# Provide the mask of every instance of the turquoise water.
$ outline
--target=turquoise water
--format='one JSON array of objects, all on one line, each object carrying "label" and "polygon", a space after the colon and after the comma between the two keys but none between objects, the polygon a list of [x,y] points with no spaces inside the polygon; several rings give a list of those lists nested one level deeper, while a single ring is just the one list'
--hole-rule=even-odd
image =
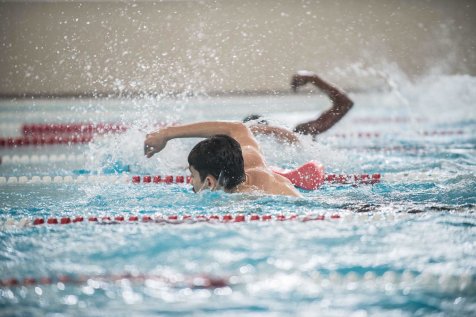
[{"label": "turquoise water", "polygon": [[[0,313],[7,316],[179,316],[184,315],[247,316],[361,316],[374,315],[397,316],[429,315],[472,316],[476,308],[476,233],[475,122],[476,79],[465,76],[435,78],[388,92],[353,94],[356,105],[345,119],[316,142],[303,138],[301,147],[283,146],[262,136],[259,141],[270,165],[290,169],[310,160],[322,161],[328,173],[381,173],[383,181],[372,186],[326,185],[317,191],[303,192],[303,198],[211,193],[193,194],[189,185],[154,185],[74,183],[70,184],[0,184],[0,279],[52,277],[55,283],[0,287]],[[0,156],[84,154],[83,160],[36,163],[3,163],[0,167],[0,177],[72,175],[114,173],[114,167],[129,166],[129,175],[186,175],[186,156],[196,140],[173,140],[162,154],[149,160],[142,157],[142,143],[145,132],[157,121],[188,122],[198,120],[239,119],[252,112],[264,113],[274,122],[289,126],[316,115],[328,102],[321,95],[274,96],[193,99],[185,100],[99,100],[5,101],[0,104],[2,135],[17,135],[16,127],[25,122],[129,122],[135,126],[124,134],[104,136],[87,145],[13,148],[0,148]],[[24,219],[55,217],[137,215],[223,215],[227,214],[326,215],[323,221],[164,224],[148,223],[44,225],[40,226],[20,225]],[[226,286],[211,288],[185,282],[198,276],[209,276],[226,281]],[[73,283],[55,281],[60,274],[75,278],[86,276],[84,281]],[[350,137],[350,133],[379,132],[376,138]],[[125,273],[146,275],[145,279],[113,277]],[[430,135],[432,131],[460,131],[452,134]],[[340,219],[330,220],[332,214],[342,215]],[[347,134],[345,139],[334,135]]]}]

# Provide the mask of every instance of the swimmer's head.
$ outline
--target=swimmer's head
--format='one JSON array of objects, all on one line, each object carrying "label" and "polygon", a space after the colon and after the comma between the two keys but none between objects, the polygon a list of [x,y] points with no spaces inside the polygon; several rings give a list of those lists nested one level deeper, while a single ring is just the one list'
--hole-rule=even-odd
[{"label": "swimmer's head", "polygon": [[227,191],[233,190],[236,186],[245,181],[244,162],[240,144],[234,139],[225,135],[217,135],[208,138],[196,144],[189,154],[188,159],[189,167],[192,175],[192,183],[194,192],[198,192],[206,188],[213,190],[222,188]]},{"label": "swimmer's head", "polygon": [[268,121],[264,119],[261,118],[264,118],[260,115],[256,114],[251,114],[244,118],[242,122],[245,123],[251,121],[255,121],[256,124],[259,124],[268,125]]}]

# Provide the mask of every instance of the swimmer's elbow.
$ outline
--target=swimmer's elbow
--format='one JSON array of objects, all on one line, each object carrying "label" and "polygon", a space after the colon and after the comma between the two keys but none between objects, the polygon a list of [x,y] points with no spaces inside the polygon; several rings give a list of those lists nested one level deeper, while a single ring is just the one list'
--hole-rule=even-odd
[{"label": "swimmer's elbow", "polygon": [[347,108],[350,109],[352,108],[354,104],[353,99],[352,101],[349,97],[347,103]]},{"label": "swimmer's elbow", "polygon": [[252,131],[244,124],[240,122],[234,122],[231,127],[230,136],[240,143],[241,146],[251,146],[255,148],[259,147],[255,139],[254,138]]},{"label": "swimmer's elbow", "polygon": [[251,133],[250,129],[243,123],[241,122],[233,122],[231,125],[231,127],[230,132],[231,136],[236,135],[245,135]]},{"label": "swimmer's elbow", "polygon": [[346,95],[345,95],[342,102],[343,102],[343,103],[345,107],[351,109],[354,104],[353,100],[352,100]]},{"label": "swimmer's elbow", "polygon": [[351,100],[348,96],[344,95],[340,98],[340,99],[338,103],[339,104],[339,108],[345,112],[343,113],[345,113],[350,110],[353,106],[354,104],[353,100]]}]

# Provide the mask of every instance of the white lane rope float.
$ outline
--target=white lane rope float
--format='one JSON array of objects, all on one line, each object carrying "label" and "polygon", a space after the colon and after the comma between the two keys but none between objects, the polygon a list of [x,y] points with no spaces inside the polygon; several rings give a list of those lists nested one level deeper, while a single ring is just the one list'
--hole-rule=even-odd
[{"label": "white lane rope float", "polygon": [[8,155],[0,156],[0,164],[3,165],[16,164],[14,165],[23,164],[23,165],[30,164],[41,164],[45,163],[68,162],[81,162],[86,160],[87,156],[84,154],[59,154],[41,155],[37,155]]},{"label": "white lane rope float", "polygon": [[[35,155],[37,154],[29,155],[19,155],[15,154],[11,155],[6,155],[0,156],[0,165],[17,164],[33,164],[44,163],[67,162],[78,162],[86,160],[87,155],[83,154],[65,154]],[[339,149],[354,151],[388,152],[392,152],[415,153],[413,154],[432,152],[441,152],[443,149],[436,147],[430,147],[402,146],[386,146],[382,147],[376,146],[370,146],[364,147],[360,146],[358,147],[339,147]]]},{"label": "white lane rope float", "polygon": [[[186,276],[178,275],[140,274],[127,272],[116,274],[61,274],[38,277],[29,276],[25,277],[13,277],[0,279],[0,289],[14,289],[20,287],[42,287],[51,286],[63,290],[66,285],[80,286],[85,285],[98,288],[107,283],[114,283],[126,280],[131,283],[142,284],[149,287],[161,287],[203,289],[212,289],[250,284],[260,284],[265,281],[256,280],[250,275],[233,275],[226,277],[219,277],[207,275]],[[418,272],[413,272],[409,270],[399,271],[388,270],[379,275],[370,270],[363,273],[352,271],[345,273],[333,270],[326,273],[311,272],[308,277],[313,283],[325,289],[345,288],[351,290],[361,287],[368,289],[404,289],[410,287],[414,288],[431,289],[435,291],[469,294],[474,294],[476,287],[475,277],[468,273],[453,274],[439,273],[433,273],[428,271]],[[273,278],[273,276],[267,276],[266,282]]]}]

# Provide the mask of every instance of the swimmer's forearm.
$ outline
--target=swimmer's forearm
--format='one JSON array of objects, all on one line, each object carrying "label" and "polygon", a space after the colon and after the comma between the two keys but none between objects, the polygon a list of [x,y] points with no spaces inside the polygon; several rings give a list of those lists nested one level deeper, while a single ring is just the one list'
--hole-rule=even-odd
[{"label": "swimmer's forearm", "polygon": [[219,134],[227,135],[232,137],[236,134],[243,129],[241,123],[237,122],[199,122],[199,123],[171,126],[161,130],[161,134],[163,132],[167,140],[171,140],[177,138],[192,138],[197,137],[204,138]]},{"label": "swimmer's forearm", "polygon": [[228,135],[233,138],[242,146],[251,146],[259,149],[259,147],[250,130],[241,122],[226,122],[214,121],[212,122],[202,122],[190,124],[174,126],[170,126],[165,129],[160,130],[160,133],[163,134],[167,141],[176,138],[193,138],[197,137],[201,138],[205,138],[220,134]]},{"label": "swimmer's forearm", "polygon": [[233,138],[242,146],[252,146],[258,149],[258,145],[247,127],[242,122],[200,122],[200,123],[172,126],[158,130],[158,131],[149,134],[148,133],[144,142],[144,154],[149,158],[164,149],[168,141],[178,138],[191,138],[198,137],[205,138],[220,134],[228,135]]},{"label": "swimmer's forearm", "polygon": [[341,104],[348,104],[353,102],[350,99],[344,92],[340,90],[336,87],[325,81],[315,74],[312,78],[311,83],[317,87],[322,91],[328,95],[331,100],[335,102],[339,102]]}]

